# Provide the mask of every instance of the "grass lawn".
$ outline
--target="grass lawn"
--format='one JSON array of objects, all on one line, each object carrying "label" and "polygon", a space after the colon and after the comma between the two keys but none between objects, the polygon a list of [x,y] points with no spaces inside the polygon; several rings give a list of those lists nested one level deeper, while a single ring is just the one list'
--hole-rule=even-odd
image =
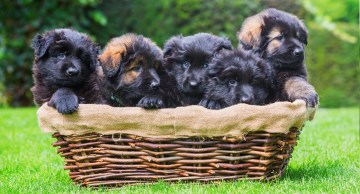
[{"label": "grass lawn", "polygon": [[[359,129],[359,108],[343,108],[341,109],[319,109],[314,120],[306,124],[284,177],[274,182],[261,182],[239,181],[208,184],[176,184],[158,183],[154,185],[140,186],[125,186],[120,190],[108,192],[139,193],[360,193],[360,152]],[[63,171],[63,161],[50,144],[55,141],[50,134],[42,133],[38,127],[35,108],[23,108],[19,109],[0,109],[0,193],[96,193],[100,191],[73,185],[68,177],[67,171]]]}]

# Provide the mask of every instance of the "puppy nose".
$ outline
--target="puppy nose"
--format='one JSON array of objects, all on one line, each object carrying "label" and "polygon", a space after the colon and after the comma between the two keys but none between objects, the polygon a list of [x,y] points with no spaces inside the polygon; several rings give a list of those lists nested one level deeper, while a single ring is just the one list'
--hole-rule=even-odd
[{"label": "puppy nose", "polygon": [[195,88],[199,86],[200,84],[200,82],[192,80],[193,81],[190,81],[189,85],[190,83],[190,87]]},{"label": "puppy nose", "polygon": [[293,55],[296,56],[301,56],[303,53],[303,49],[299,48],[297,48],[293,50]]},{"label": "puppy nose", "polygon": [[73,67],[71,67],[66,70],[66,74],[70,76],[74,76],[78,74],[79,72],[79,70]]},{"label": "puppy nose", "polygon": [[155,90],[159,88],[160,84],[160,82],[158,81],[152,81],[150,85],[151,89]]},{"label": "puppy nose", "polygon": [[249,96],[243,96],[240,98],[240,102],[243,103],[250,104],[251,102],[251,97]]}]

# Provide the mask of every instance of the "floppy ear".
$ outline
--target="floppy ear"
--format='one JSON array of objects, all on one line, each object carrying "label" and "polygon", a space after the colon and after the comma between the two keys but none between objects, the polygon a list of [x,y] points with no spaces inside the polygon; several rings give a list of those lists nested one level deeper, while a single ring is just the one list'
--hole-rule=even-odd
[{"label": "floppy ear", "polygon": [[170,58],[174,53],[177,50],[181,48],[182,48],[182,38],[183,38],[180,34],[179,36],[175,36],[171,38],[165,43],[163,51],[163,57],[166,59]]},{"label": "floppy ear", "polygon": [[220,38],[222,39],[221,42],[215,50],[215,52],[218,52],[224,49],[227,50],[232,50],[233,48],[231,42],[226,38]]},{"label": "floppy ear", "polygon": [[91,56],[91,60],[90,69],[91,71],[95,71],[97,66],[98,66],[98,62],[97,64],[98,60],[97,61],[100,50],[100,47],[94,44],[93,43],[91,50],[92,55]]},{"label": "floppy ear", "polygon": [[44,56],[50,45],[53,41],[54,37],[52,36],[40,35],[38,34],[32,39],[31,46],[34,50],[35,56],[38,58],[40,58]]},{"label": "floppy ear", "polygon": [[250,50],[259,48],[261,41],[261,34],[264,23],[263,15],[259,14],[249,17],[243,22],[241,30],[237,32],[237,36],[239,40],[239,42],[245,50]]},{"label": "floppy ear", "polygon": [[307,44],[307,30],[304,23],[301,21],[300,22],[301,29],[299,33],[299,37],[300,41],[304,43],[306,46]]},{"label": "floppy ear", "polygon": [[123,59],[126,54],[126,48],[123,44],[122,46],[118,46],[115,48],[110,47],[106,48],[105,49],[101,55],[99,55],[98,60],[99,60],[102,67],[105,75],[108,77],[113,77],[119,71],[121,63]]}]

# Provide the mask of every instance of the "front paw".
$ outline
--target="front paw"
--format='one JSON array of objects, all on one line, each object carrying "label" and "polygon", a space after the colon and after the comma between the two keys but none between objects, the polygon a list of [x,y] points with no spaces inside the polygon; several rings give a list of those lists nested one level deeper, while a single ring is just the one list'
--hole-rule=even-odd
[{"label": "front paw", "polygon": [[158,97],[154,96],[146,96],[144,97],[139,101],[137,105],[138,107],[142,107],[148,109],[157,109],[162,108],[164,107],[164,103],[162,99]]},{"label": "front paw", "polygon": [[298,99],[304,100],[306,102],[306,106],[309,107],[316,107],[318,104],[318,96],[316,92],[314,87],[304,79],[299,77],[290,77],[286,82],[284,87],[284,91],[286,96],[289,101],[294,101]]},{"label": "front paw", "polygon": [[79,105],[77,96],[75,95],[66,95],[68,96],[56,97],[51,99],[48,104],[53,107],[56,108],[59,113],[66,114],[70,114],[76,111]]},{"label": "front paw", "polygon": [[292,102],[298,99],[304,100],[306,102],[306,106],[308,107],[312,107],[312,108],[317,106],[319,102],[318,100],[318,96],[317,93],[308,93],[308,94],[300,96],[293,96],[290,98],[288,99]]},{"label": "front paw", "polygon": [[308,98],[304,98],[305,101],[307,106],[310,107],[315,107],[317,106],[319,102],[318,95],[315,93],[312,94],[308,96],[306,97]]},{"label": "front paw", "polygon": [[199,104],[199,105],[209,109],[214,109],[216,110],[224,108],[220,102],[218,101],[211,100],[207,99],[202,99]]}]

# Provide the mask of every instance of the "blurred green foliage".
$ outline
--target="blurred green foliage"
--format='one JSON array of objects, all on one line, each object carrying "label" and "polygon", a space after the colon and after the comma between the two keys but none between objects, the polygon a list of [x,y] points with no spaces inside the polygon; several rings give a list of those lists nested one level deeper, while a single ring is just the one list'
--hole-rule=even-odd
[{"label": "blurred green foliage", "polygon": [[353,106],[357,104],[359,97],[359,48],[358,44],[359,26],[359,2],[355,0],[336,1],[328,0],[300,0],[296,1],[276,0],[161,0],[154,1],[140,0],[83,0],[69,1],[63,0],[43,1],[21,0],[16,1],[4,0],[0,2],[0,22],[0,106],[6,102],[14,106],[32,105],[32,96],[29,90],[33,83],[31,76],[31,69],[33,52],[29,46],[31,39],[36,33],[41,33],[52,28],[70,27],[89,34],[103,47],[111,38],[130,32],[138,33],[151,38],[161,47],[165,41],[175,34],[189,35],[199,32],[208,32],[218,35],[227,37],[237,46],[236,32],[245,18],[267,7],[275,7],[290,12],[305,20],[309,30],[309,42],[306,61],[310,77],[310,81],[316,88],[319,93],[322,107]]},{"label": "blurred green foliage", "polygon": [[315,86],[320,95],[321,106],[326,107],[353,106],[359,103],[359,82],[360,78],[359,73],[359,42],[358,38],[359,34],[359,0],[353,0],[338,1],[328,0],[316,0],[318,1],[302,0],[303,8],[309,13],[305,15],[305,20],[309,30],[309,43],[307,53],[307,67],[310,73],[310,80]]}]

